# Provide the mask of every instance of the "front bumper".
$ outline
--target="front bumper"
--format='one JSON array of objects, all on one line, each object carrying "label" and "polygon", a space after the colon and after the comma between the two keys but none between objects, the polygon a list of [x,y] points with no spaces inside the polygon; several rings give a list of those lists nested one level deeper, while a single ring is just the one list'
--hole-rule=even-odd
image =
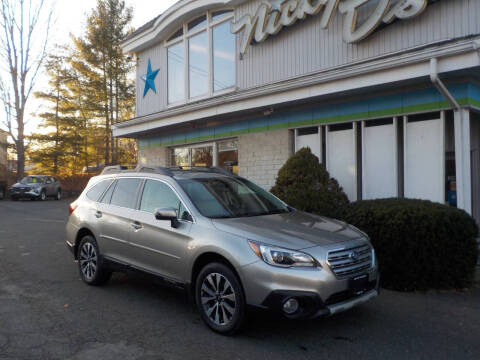
[{"label": "front bumper", "polygon": [[[355,306],[368,301],[379,294],[379,282],[380,278],[376,265],[364,271],[360,273],[366,277],[360,289],[356,288],[352,278],[358,278],[360,274],[353,274],[349,277],[339,278],[334,275],[327,264],[322,264],[322,268],[309,269],[301,268],[278,268],[268,265],[261,260],[243,267],[240,274],[245,290],[248,304],[254,306],[282,313],[289,318],[309,318],[332,315],[349,309]],[[299,310],[290,316],[283,311],[283,305],[289,298],[295,298],[299,304]]]},{"label": "front bumper", "polygon": [[20,199],[22,198],[35,199],[40,198],[40,193],[37,193],[33,191],[24,192],[22,191],[12,191],[11,189],[10,193],[10,197],[12,198],[16,198]]}]

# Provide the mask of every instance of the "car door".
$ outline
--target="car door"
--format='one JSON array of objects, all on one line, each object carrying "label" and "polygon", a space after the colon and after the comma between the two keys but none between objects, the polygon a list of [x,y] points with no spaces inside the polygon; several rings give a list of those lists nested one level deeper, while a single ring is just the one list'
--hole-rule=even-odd
[{"label": "car door", "polygon": [[[153,273],[178,281],[183,281],[184,273],[186,248],[190,238],[189,234],[192,226],[192,219],[189,212],[174,189],[165,182],[151,179],[147,179],[144,185],[138,209],[133,214],[133,218],[136,228],[131,232],[129,241],[133,248],[132,251],[135,255],[134,265]],[[171,221],[157,220],[154,215],[155,209],[166,209],[174,208],[179,216],[177,228],[172,227]]]},{"label": "car door", "polygon": [[131,257],[131,250],[128,243],[129,239],[129,235],[132,229],[132,218],[134,210],[136,206],[138,194],[142,179],[138,178],[119,178],[111,185],[107,191],[96,205],[96,210],[95,217],[97,220],[96,228],[100,238],[99,248],[103,255],[114,260],[124,263],[130,263]]},{"label": "car door", "polygon": [[46,183],[46,194],[47,196],[51,196],[54,195],[54,179],[51,177],[47,177],[46,180],[45,185]]}]

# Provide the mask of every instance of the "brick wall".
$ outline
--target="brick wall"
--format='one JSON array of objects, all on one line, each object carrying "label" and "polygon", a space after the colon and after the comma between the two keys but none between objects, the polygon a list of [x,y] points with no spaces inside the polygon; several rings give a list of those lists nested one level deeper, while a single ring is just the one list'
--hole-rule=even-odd
[{"label": "brick wall", "polygon": [[291,131],[287,130],[277,130],[243,135],[238,137],[239,175],[246,178],[268,190],[274,185],[277,176],[278,170],[282,167],[293,151],[293,135]]},{"label": "brick wall", "polygon": [[168,166],[168,147],[152,147],[154,148],[143,149],[139,149],[138,160],[139,164],[153,166],[155,165],[160,166]]}]

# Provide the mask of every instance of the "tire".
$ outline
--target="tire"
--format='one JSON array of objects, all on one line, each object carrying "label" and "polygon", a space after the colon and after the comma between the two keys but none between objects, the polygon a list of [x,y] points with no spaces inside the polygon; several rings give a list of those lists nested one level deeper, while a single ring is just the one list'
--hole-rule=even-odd
[{"label": "tire", "polygon": [[5,196],[5,190],[2,188],[0,188],[0,200],[4,200]]},{"label": "tire", "polygon": [[100,259],[100,254],[97,243],[93,236],[87,235],[82,238],[78,247],[78,263],[80,275],[84,282],[89,285],[97,286],[105,284],[111,277],[112,273],[103,266]]},{"label": "tire", "polygon": [[221,263],[212,263],[205,266],[201,271],[196,279],[195,296],[197,307],[205,324],[216,332],[225,335],[231,335],[240,330],[245,318],[246,308],[244,292],[238,278],[232,270],[227,266]]},{"label": "tire", "polygon": [[11,200],[14,201],[18,201],[18,198],[17,197],[13,197],[12,195]]},{"label": "tire", "polygon": [[46,194],[45,190],[42,190],[40,195],[39,198],[41,201],[45,201],[47,197],[46,198]]},{"label": "tire", "polygon": [[55,200],[61,200],[62,196],[61,189],[58,189],[57,193],[56,194]]}]

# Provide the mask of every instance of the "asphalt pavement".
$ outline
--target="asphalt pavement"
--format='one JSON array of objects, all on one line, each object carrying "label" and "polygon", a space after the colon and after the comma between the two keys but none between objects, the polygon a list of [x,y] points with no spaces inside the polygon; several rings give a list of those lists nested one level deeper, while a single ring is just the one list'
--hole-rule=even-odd
[{"label": "asphalt pavement", "polygon": [[80,280],[76,264],[65,245],[65,224],[68,217],[68,201],[49,201],[44,202],[22,201],[18,202],[0,201],[0,359],[143,359],[289,359],[480,359],[480,287],[463,291],[416,293],[407,294],[383,290],[380,296],[369,303],[330,318],[305,321],[293,321],[262,312],[250,313],[245,329],[235,337],[220,336],[207,329],[182,292],[155,284],[139,276],[115,274],[106,287],[89,287]]}]

